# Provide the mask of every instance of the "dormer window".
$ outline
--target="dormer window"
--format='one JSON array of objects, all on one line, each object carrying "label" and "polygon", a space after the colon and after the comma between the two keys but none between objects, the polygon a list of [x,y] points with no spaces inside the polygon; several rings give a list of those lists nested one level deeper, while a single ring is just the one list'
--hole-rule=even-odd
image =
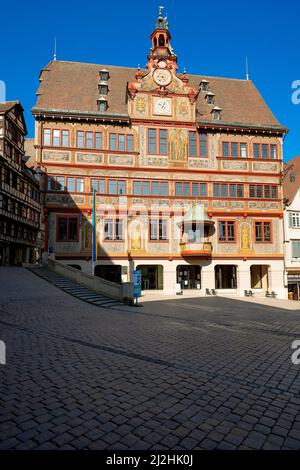
[{"label": "dormer window", "polygon": [[102,69],[102,71],[101,69],[99,73],[100,75],[100,80],[103,81],[107,81],[109,78],[109,73],[106,69]]},{"label": "dormer window", "polygon": [[209,83],[206,79],[203,79],[200,83],[200,89],[203,91],[208,91]]},{"label": "dormer window", "polygon": [[107,95],[108,93],[108,88],[107,84],[100,83],[99,86],[99,94],[102,95]]},{"label": "dormer window", "polygon": [[212,111],[213,116],[214,120],[221,120],[221,113],[222,109],[216,106],[215,106]]},{"label": "dormer window", "polygon": [[210,92],[209,92],[206,94],[206,98],[207,104],[211,104],[210,105],[214,104],[214,97],[215,97],[214,93]]},{"label": "dormer window", "polygon": [[106,99],[101,97],[98,101],[98,109],[100,112],[104,112],[107,111],[108,105],[107,101]]}]

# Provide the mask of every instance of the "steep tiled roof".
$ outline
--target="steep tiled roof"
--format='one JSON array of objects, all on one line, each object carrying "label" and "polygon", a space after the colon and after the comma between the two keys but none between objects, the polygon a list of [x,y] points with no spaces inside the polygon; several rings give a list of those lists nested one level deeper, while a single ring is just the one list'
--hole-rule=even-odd
[{"label": "steep tiled roof", "polygon": [[13,106],[17,105],[21,105],[20,104],[18,100],[13,100],[15,101],[6,101],[0,102],[0,113],[4,113],[10,110]]},{"label": "steep tiled roof", "polygon": [[[126,92],[127,83],[135,79],[136,69],[116,66],[111,66],[77,62],[51,61],[42,71],[40,77],[41,82],[38,91],[38,97],[35,109],[73,111],[84,113],[98,113],[97,107],[99,72],[102,68],[108,69],[110,75],[108,96],[109,114],[127,115]],[[222,120],[217,124],[239,125],[243,126],[281,129],[283,128],[265,103],[252,81],[213,77],[205,77],[191,74],[189,83],[198,90],[201,79],[206,79],[209,83],[209,90],[215,94],[215,104],[222,109]],[[201,123],[215,123],[211,111],[213,106],[206,103],[205,92],[201,91],[197,98],[197,121]]]},{"label": "steep tiled roof", "polygon": [[283,196],[286,201],[289,205],[293,200],[297,192],[300,187],[300,155],[290,160],[285,164],[286,177],[283,180]]}]

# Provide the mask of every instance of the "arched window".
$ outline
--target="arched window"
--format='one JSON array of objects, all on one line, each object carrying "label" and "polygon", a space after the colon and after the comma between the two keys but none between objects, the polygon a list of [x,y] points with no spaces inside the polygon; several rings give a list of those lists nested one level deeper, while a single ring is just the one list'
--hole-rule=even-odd
[{"label": "arched window", "polygon": [[157,46],[157,39],[155,36],[154,41],[154,48],[158,47]]},{"label": "arched window", "polygon": [[160,34],[159,37],[159,46],[165,46],[165,42],[164,35]]}]

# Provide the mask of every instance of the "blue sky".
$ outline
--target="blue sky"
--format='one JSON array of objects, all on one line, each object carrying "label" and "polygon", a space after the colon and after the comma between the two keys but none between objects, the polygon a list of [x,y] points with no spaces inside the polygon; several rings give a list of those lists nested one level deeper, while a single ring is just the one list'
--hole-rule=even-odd
[{"label": "blue sky", "polygon": [[173,47],[177,55],[180,68],[186,67],[188,73],[192,73],[239,78],[245,78],[245,56],[248,56],[251,78],[280,122],[289,128],[290,132],[285,141],[285,161],[300,154],[300,105],[291,104],[292,82],[300,79],[300,49],[299,28],[300,6],[299,1],[286,0],[282,4],[269,0],[242,1],[238,0],[191,1],[167,0],[161,3],[152,0],[142,1],[84,1],[54,0],[46,4],[30,0],[22,3],[6,2],[1,9],[1,22],[0,39],[4,46],[1,52],[0,77],[6,84],[7,99],[19,99],[25,109],[29,135],[33,137],[34,125],[30,110],[35,103],[39,72],[53,57],[54,37],[57,36],[57,56],[58,60],[82,61],[105,64],[131,66],[145,65],[150,45],[149,36],[153,29],[159,4],[163,4],[168,14]]}]

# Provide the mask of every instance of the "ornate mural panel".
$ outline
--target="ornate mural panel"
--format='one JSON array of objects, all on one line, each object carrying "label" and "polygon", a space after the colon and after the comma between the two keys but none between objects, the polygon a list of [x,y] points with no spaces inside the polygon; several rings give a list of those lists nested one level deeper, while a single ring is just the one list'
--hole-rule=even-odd
[{"label": "ornate mural panel", "polygon": [[209,161],[208,159],[190,158],[189,157],[188,163],[190,168],[209,168]]},{"label": "ornate mural panel", "polygon": [[254,162],[253,165],[253,171],[265,171],[270,172],[268,171],[274,172],[278,171],[277,164],[276,162]]},{"label": "ornate mural panel", "polygon": [[43,160],[46,161],[51,161],[55,162],[60,161],[66,162],[70,161],[70,152],[50,151],[43,151]]},{"label": "ornate mural panel", "polygon": [[104,156],[103,154],[83,153],[77,153],[76,156],[77,162],[82,163],[93,164],[97,163],[99,164],[103,164],[104,160]]},{"label": "ornate mural panel", "polygon": [[248,208],[251,209],[273,209],[277,210],[281,208],[281,204],[277,202],[267,201],[249,201],[248,204]]},{"label": "ornate mural panel", "polygon": [[247,162],[233,161],[223,161],[222,164],[222,168],[225,170],[235,170],[246,171],[248,170],[248,166]]},{"label": "ornate mural panel", "polygon": [[134,164],[134,156],[124,155],[109,155],[109,164],[112,165],[116,165],[133,166]]},{"label": "ornate mural panel", "polygon": [[243,201],[235,201],[217,200],[213,200],[212,203],[212,207],[215,209],[243,209],[245,206],[245,202]]},{"label": "ornate mural panel", "polygon": [[158,157],[148,157],[148,166],[166,167],[168,166],[168,158]]}]

